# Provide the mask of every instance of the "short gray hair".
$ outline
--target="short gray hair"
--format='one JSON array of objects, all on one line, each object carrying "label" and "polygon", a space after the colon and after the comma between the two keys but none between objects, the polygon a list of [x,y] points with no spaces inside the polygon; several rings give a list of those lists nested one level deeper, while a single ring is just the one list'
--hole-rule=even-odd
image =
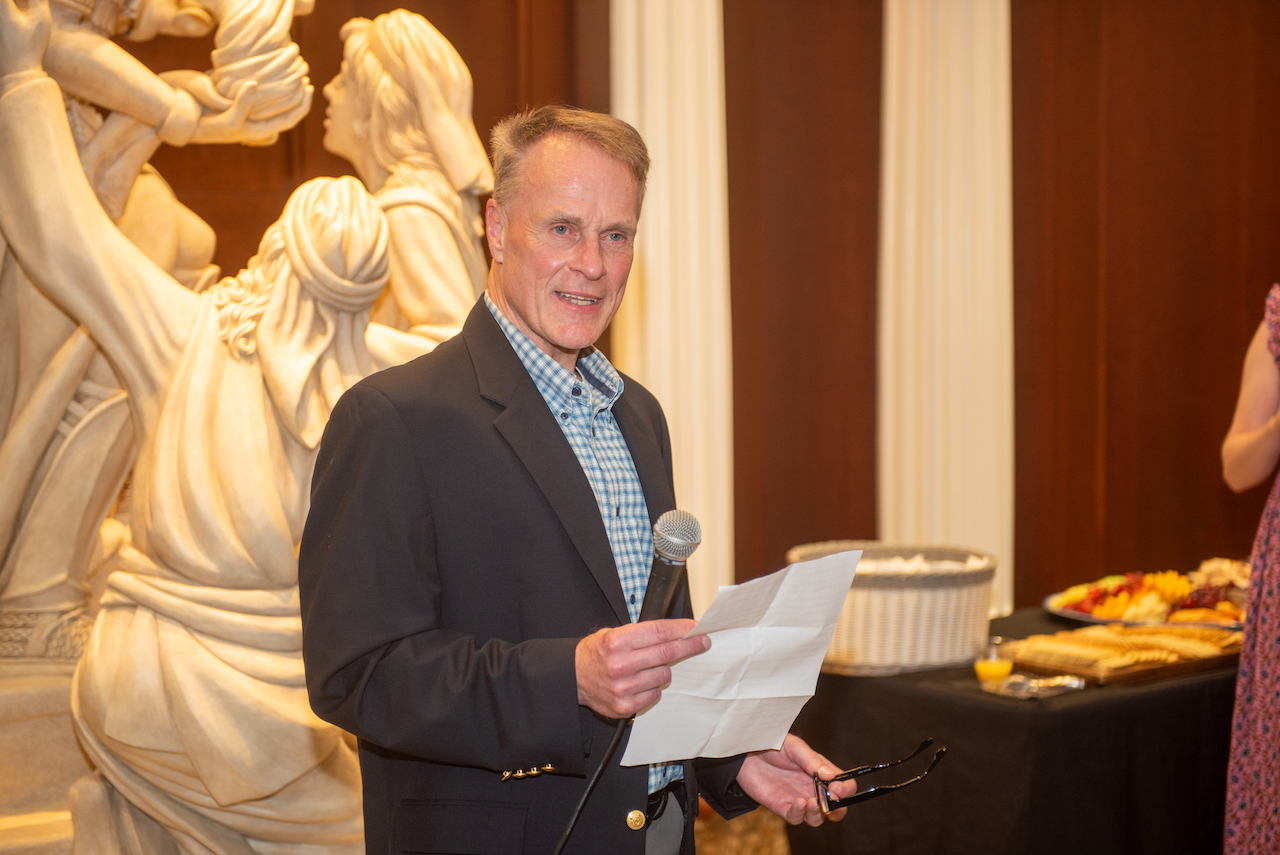
[{"label": "short gray hair", "polygon": [[589,142],[611,157],[627,165],[635,178],[638,190],[638,202],[642,205],[650,162],[647,148],[638,131],[628,123],[609,115],[566,106],[551,105],[529,109],[501,120],[492,130],[490,140],[495,175],[493,197],[500,205],[505,205],[520,182],[523,163],[529,149],[545,137],[557,134],[569,135]]}]

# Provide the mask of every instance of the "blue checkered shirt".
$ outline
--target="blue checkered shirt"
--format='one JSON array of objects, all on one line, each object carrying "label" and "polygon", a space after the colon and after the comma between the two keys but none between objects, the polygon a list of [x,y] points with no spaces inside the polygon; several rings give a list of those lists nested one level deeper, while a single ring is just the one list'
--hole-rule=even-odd
[{"label": "blue checkered shirt", "polygon": [[[503,314],[486,292],[484,300],[560,425],[593,490],[609,540],[632,623],[639,616],[653,559],[652,530],[643,491],[628,446],[610,410],[623,390],[622,378],[602,353],[592,348],[575,363],[581,380],[540,349]],[[649,792],[657,791],[684,774],[680,763],[649,766]]]}]

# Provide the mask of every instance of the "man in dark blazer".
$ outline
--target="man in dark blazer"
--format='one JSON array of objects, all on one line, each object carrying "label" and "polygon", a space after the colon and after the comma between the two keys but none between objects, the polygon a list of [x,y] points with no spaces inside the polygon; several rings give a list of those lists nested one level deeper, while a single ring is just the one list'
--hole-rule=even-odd
[{"label": "man in dark blazer", "polygon": [[[350,390],[334,409],[318,456],[299,568],[307,684],[315,712],[359,737],[368,852],[550,853],[614,733],[615,724],[657,701],[673,663],[708,649],[706,636],[685,637],[693,626],[685,595],[680,618],[633,623],[638,591],[621,573],[620,543],[600,486],[552,408],[554,383],[609,400],[596,426],[621,432],[647,516],[644,529],[675,504],[669,434],[660,405],[640,384],[617,374],[592,347],[623,299],[649,160],[635,129],[611,117],[546,107],[507,120],[494,130],[495,192],[485,214],[492,261],[487,294],[473,308],[461,334],[420,359],[370,377]],[[791,822],[821,823],[811,777],[839,771],[797,738],[789,736],[781,749],[732,758],[688,760],[656,779],[678,779],[650,798],[654,773],[612,762],[589,800],[565,851],[580,853],[691,853],[697,794],[728,817],[764,804]]]}]

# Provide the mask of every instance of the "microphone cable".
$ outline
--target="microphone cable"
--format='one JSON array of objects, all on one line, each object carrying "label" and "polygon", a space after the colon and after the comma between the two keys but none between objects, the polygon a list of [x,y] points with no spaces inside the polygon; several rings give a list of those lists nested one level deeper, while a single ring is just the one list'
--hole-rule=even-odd
[{"label": "microphone cable", "polygon": [[[637,622],[668,617],[677,597],[681,585],[686,579],[686,560],[701,543],[700,525],[693,515],[682,510],[674,509],[663,514],[654,526],[653,535],[655,556],[640,613]],[[612,739],[571,815],[552,855],[561,855],[584,807],[616,752],[626,728],[635,719],[631,717],[618,720]]]}]

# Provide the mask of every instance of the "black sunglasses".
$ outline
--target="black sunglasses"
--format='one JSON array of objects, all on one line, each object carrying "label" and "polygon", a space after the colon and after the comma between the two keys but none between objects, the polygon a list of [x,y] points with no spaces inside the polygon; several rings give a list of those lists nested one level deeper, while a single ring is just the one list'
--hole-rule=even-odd
[{"label": "black sunglasses", "polygon": [[853,795],[839,800],[833,798],[828,788],[831,783],[855,778],[873,772],[908,762],[923,752],[933,744],[934,739],[930,738],[922,742],[918,748],[908,756],[899,760],[880,764],[857,767],[843,772],[826,782],[815,775],[814,780],[819,804],[825,814],[877,796],[905,787],[922,779],[937,766],[947,750],[944,746],[937,750],[927,768],[919,775],[903,782],[861,789]]}]

